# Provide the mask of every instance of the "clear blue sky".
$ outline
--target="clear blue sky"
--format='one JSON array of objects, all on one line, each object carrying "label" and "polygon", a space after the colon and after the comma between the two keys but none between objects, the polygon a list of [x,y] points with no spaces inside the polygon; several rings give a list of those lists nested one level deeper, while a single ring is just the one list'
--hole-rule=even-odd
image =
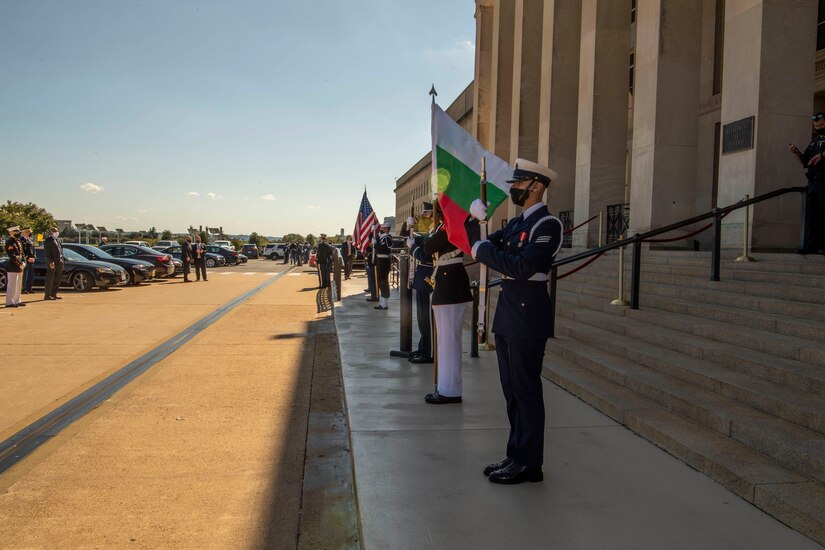
[{"label": "clear blue sky", "polygon": [[128,229],[167,228],[180,232],[191,225],[223,226],[228,233],[337,233],[341,227],[351,233],[364,185],[379,217],[394,215],[394,182],[429,149],[429,87],[434,81],[445,109],[473,78],[474,2],[470,0],[243,0],[224,1],[0,0],[0,199],[38,203],[60,219]]}]

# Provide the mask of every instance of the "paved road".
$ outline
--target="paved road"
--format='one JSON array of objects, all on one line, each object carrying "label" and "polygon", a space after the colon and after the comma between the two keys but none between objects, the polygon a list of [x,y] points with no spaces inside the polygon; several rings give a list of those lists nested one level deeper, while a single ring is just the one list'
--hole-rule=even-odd
[{"label": "paved road", "polygon": [[[275,281],[190,340],[185,345],[0,477],[0,548],[79,547],[184,548],[297,547],[312,383],[318,367],[338,366],[337,343],[329,312],[319,313],[315,271],[299,268]],[[212,270],[208,283],[163,282],[147,286],[81,294],[65,293],[62,302],[36,303],[22,310],[0,310],[3,333],[13,330],[32,339],[11,351],[12,361],[5,362],[0,424],[4,438],[86,387],[146,352],[227,302],[270,279],[287,266],[266,260],[243,266]]]}]

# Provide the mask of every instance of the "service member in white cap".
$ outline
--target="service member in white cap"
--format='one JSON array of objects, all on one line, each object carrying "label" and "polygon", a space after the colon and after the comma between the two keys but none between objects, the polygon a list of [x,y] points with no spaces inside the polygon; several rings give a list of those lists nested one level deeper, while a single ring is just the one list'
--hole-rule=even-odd
[{"label": "service member in white cap", "polygon": [[8,227],[9,238],[5,242],[5,251],[8,257],[6,272],[6,295],[5,304],[7,308],[14,308],[26,306],[21,300],[22,277],[26,263],[21,242],[20,243],[21,230],[19,226]]},{"label": "service member in white cap", "polygon": [[478,219],[486,219],[486,206],[479,200],[474,201],[465,227],[474,258],[502,274],[503,278],[492,329],[494,334],[502,388],[506,401],[510,430],[505,459],[487,466],[483,470],[491,482],[507,484],[542,481],[545,415],[542,388],[541,372],[545,346],[551,330],[551,302],[547,287],[548,273],[562,244],[563,226],[560,220],[550,214],[543,201],[544,194],[551,181],[557,177],[556,173],[542,165],[519,158],[515,165],[510,192],[512,203],[524,208],[522,214],[510,220],[506,227],[490,235],[487,240],[480,240]]},{"label": "service member in white cap", "polygon": [[389,279],[391,264],[391,258],[392,238],[389,232],[391,225],[385,222],[380,225],[380,233],[376,236],[374,245],[375,249],[376,265],[379,295],[379,304],[374,308],[380,310],[388,310],[388,300],[390,296]]}]

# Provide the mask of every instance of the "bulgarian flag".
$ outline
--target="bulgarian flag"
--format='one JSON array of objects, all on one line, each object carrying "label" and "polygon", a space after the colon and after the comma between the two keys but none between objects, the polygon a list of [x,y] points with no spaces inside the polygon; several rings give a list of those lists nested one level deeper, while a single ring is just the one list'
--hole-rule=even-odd
[{"label": "bulgarian flag", "polygon": [[506,162],[484,149],[481,144],[460,126],[436,104],[432,103],[432,168],[433,188],[437,193],[439,204],[442,212],[449,241],[466,253],[470,253],[470,247],[464,228],[464,222],[469,214],[470,206],[474,199],[480,198],[480,182],[482,159],[486,157],[488,218],[499,205],[506,200],[509,195],[510,184],[505,182],[513,175],[513,168]]}]

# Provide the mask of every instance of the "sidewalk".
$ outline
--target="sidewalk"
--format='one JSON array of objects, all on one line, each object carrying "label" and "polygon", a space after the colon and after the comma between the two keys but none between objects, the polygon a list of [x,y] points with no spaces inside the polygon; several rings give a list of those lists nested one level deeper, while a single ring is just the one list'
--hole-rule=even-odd
[{"label": "sidewalk", "polygon": [[546,420],[544,483],[503,486],[490,483],[481,475],[484,464],[503,459],[508,427],[494,352],[481,352],[481,358],[469,358],[469,332],[465,333],[463,370],[464,404],[437,406],[424,404],[424,394],[433,391],[433,365],[413,365],[388,353],[399,346],[399,301],[394,291],[389,311],[375,311],[362,292],[367,282],[360,274],[343,284],[344,299],[335,309],[353,453],[363,546],[366,550],[439,548],[498,549],[504,548],[601,549],[817,549],[822,547],[767,515],[708,478],[633,433],[545,379]]}]

